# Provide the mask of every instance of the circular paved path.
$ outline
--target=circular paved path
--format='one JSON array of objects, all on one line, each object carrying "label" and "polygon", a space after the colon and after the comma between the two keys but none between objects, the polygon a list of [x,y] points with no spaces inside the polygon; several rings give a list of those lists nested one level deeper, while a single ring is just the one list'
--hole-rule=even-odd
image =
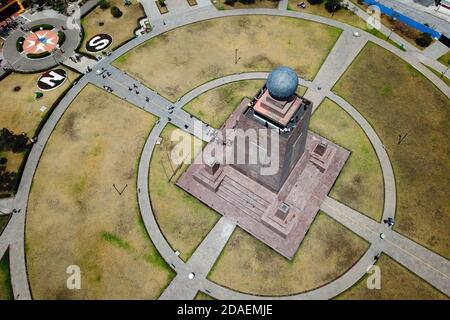
[{"label": "circular paved path", "polygon": [[[151,205],[148,187],[150,160],[156,142],[167,122],[160,122],[152,131],[147,140],[140,160],[138,172],[138,187],[141,191],[138,196],[140,211],[149,235],[163,258],[177,273],[186,274],[190,272],[183,261],[177,256],[166,240],[157,223]],[[376,245],[371,244],[369,248],[356,264],[338,278],[319,288],[307,292],[285,296],[265,297],[246,294],[225,287],[206,279],[202,281],[203,289],[210,295],[217,299],[259,299],[263,298],[294,299],[331,299],[349,288],[365,275],[367,271],[367,266],[374,262],[373,257],[380,252]],[[347,103],[341,104],[345,100],[330,92],[324,92],[324,94],[344,109],[358,124],[366,134],[374,147],[382,168],[385,187],[395,189],[395,181],[392,173],[392,167],[386,152],[381,146],[381,141],[373,129],[357,110]],[[230,75],[210,81],[190,91],[179,100],[176,108],[181,108],[197,97],[208,91],[230,83],[245,80],[252,80],[267,79],[268,72],[249,72]],[[299,78],[299,85],[315,89],[314,84],[310,81]],[[395,210],[386,212],[382,215],[394,217]],[[384,208],[395,208],[395,204],[388,203]],[[386,198],[385,201],[395,201],[395,193],[392,197]]]}]

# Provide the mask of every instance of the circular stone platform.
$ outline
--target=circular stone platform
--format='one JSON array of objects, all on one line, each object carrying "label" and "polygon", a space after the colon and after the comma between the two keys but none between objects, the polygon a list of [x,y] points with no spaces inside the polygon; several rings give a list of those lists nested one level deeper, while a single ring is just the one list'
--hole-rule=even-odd
[{"label": "circular stone platform", "polygon": [[[3,55],[6,62],[5,65],[8,69],[21,72],[35,72],[47,70],[64,61],[74,54],[77,47],[81,40],[82,35],[79,29],[75,28],[70,28],[67,24],[67,16],[51,11],[36,12],[33,16],[33,20],[23,25],[23,29],[18,28],[11,33],[5,41],[3,49]],[[56,27],[52,30],[39,30],[35,32],[30,31],[40,25],[48,25]],[[61,30],[66,38],[59,48],[57,47],[59,38],[57,30]],[[17,51],[17,43],[22,38],[26,38],[23,42],[23,52]],[[51,54],[38,59],[26,56],[29,55],[41,55],[47,51]],[[62,26],[65,26],[64,31],[62,31]]]},{"label": "circular stone platform", "polygon": [[30,54],[40,54],[46,52],[52,52],[56,48],[58,44],[59,38],[56,32],[48,30],[41,30],[36,32],[31,32],[25,39],[23,43],[23,49],[25,53]]}]

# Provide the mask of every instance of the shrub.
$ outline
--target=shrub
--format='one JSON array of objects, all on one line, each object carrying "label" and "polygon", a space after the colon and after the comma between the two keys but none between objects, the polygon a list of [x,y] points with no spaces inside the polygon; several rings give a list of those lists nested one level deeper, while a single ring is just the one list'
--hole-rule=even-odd
[{"label": "shrub", "polygon": [[39,53],[36,54],[30,53],[27,54],[27,56],[28,58],[33,59],[39,59],[52,55],[47,51]]},{"label": "shrub", "polygon": [[113,6],[112,8],[111,6],[111,13],[113,16],[113,17],[117,18],[121,17],[123,13],[122,12],[117,6]]},{"label": "shrub", "polygon": [[236,0],[225,0],[225,4],[229,5],[230,6],[234,6],[234,4],[238,1]]},{"label": "shrub", "polygon": [[427,33],[422,33],[419,37],[415,39],[416,44],[422,47],[427,47],[430,45],[432,41],[432,37]]},{"label": "shrub", "polygon": [[17,135],[12,132],[6,128],[2,128],[0,131],[0,151],[11,151],[14,153],[20,153],[27,150],[31,146],[29,143],[29,139],[26,134],[21,134]]},{"label": "shrub", "polygon": [[40,24],[42,25],[37,25],[31,28],[31,31],[34,32],[40,31],[42,27],[42,30],[51,30],[55,27],[53,25],[47,24]]},{"label": "shrub", "polygon": [[158,2],[161,7],[165,7],[166,6],[165,1],[166,0],[158,0]]},{"label": "shrub", "polygon": [[23,43],[25,40],[25,38],[23,37],[19,37],[16,43],[16,48],[19,53],[21,53],[23,50]]},{"label": "shrub", "polygon": [[61,46],[65,41],[66,37],[64,32],[62,31],[58,31],[58,39],[59,37],[58,44]]},{"label": "shrub", "polygon": [[104,10],[108,9],[109,7],[110,9],[110,3],[106,0],[99,0],[99,2],[98,3],[100,8]]},{"label": "shrub", "polygon": [[336,12],[342,8],[342,0],[327,0],[325,3],[325,7],[328,12],[333,13],[331,12]]}]

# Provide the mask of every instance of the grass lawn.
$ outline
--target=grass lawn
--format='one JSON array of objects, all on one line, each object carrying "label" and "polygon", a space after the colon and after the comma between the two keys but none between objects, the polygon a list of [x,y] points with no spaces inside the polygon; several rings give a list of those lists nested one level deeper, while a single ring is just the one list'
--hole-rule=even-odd
[{"label": "grass lawn", "polygon": [[[393,166],[397,189],[397,210],[395,230],[446,257],[450,257],[450,233],[450,213],[449,206],[450,192],[448,185],[450,174],[448,168],[450,161],[450,150],[448,125],[450,117],[450,100],[443,94],[428,80],[412,67],[399,58],[373,43],[368,43],[334,88],[336,92],[354,106],[370,122],[385,146]],[[406,136],[399,146],[399,135]]]},{"label": "grass lawn", "polygon": [[9,269],[9,254],[7,251],[4,256],[0,260],[0,300],[13,300],[14,296],[13,295],[11,284]]},{"label": "grass lawn", "polygon": [[310,123],[310,129],[352,152],[330,193],[330,196],[378,221],[381,219],[384,199],[384,190],[382,174],[379,162],[375,152],[369,140],[362,129],[359,126],[348,114],[331,100],[326,99],[313,114]]},{"label": "grass lawn", "polygon": [[[30,283],[34,298],[42,299],[156,299],[175,275],[162,259],[146,233],[138,208],[136,186],[137,167],[142,148],[148,135],[156,120],[153,116],[89,84],[77,97],[63,116],[51,136],[45,149],[34,178],[28,206],[26,230],[27,262]],[[81,290],[66,290],[66,267],[76,264],[81,268]],[[121,191],[122,196],[114,189],[113,184]]]},{"label": "grass lawn", "polygon": [[[171,141],[171,136],[173,132],[180,133],[183,138],[190,139],[197,139],[169,124],[161,134],[162,140],[161,144],[156,146],[151,160],[149,177],[149,187],[152,206],[158,223],[164,235],[173,249],[180,252],[180,258],[186,261],[195,250],[220,217],[220,215],[174,184],[177,180],[187,168],[188,164],[178,166],[170,160],[171,153],[176,143],[175,141]],[[191,153],[195,156],[201,149],[201,142],[198,149]]]},{"label": "grass lawn", "polygon": [[[78,74],[64,67],[57,67],[66,70],[69,81],[67,81],[61,86],[55,90],[43,92],[43,97],[38,100],[35,97],[34,91],[38,91],[37,82],[42,73],[28,74],[13,73],[0,81],[0,128],[7,128],[17,134],[25,132],[30,138],[34,136],[37,129],[41,121],[50,110],[59,97],[70,87],[70,82],[75,80],[78,76]],[[6,170],[15,172],[19,169],[24,155],[23,153],[1,152],[0,157],[6,157],[8,161]],[[20,86],[21,90],[17,92],[13,91],[16,86]],[[39,111],[42,106],[47,107],[44,112]]]},{"label": "grass lawn", "polygon": [[0,236],[2,232],[6,226],[10,218],[10,215],[0,215]]},{"label": "grass lawn", "polygon": [[450,66],[450,49],[447,53],[438,58],[438,61],[447,66]]},{"label": "grass lawn", "polygon": [[[168,98],[174,101],[191,89],[210,80],[234,73],[250,71],[271,71],[275,66],[286,65],[296,70],[300,76],[312,79],[318,70],[341,33],[341,30],[320,24],[299,19],[270,16],[240,16],[214,19],[191,24],[168,32],[150,40],[114,61],[114,65],[127,72]],[[238,62],[235,64],[235,49],[238,49]]]},{"label": "grass lawn", "polygon": [[[84,31],[84,38],[81,46],[80,51],[89,53],[86,49],[85,45],[88,40],[96,34],[105,33],[111,35],[113,39],[113,42],[107,50],[113,49],[121,45],[121,44],[134,36],[134,32],[138,26],[138,19],[144,17],[145,13],[140,3],[136,0],[132,0],[132,4],[128,6],[125,5],[123,0],[108,0],[111,6],[118,6],[123,13],[121,17],[117,18],[113,17],[109,9],[103,9],[98,6],[95,9],[82,19],[81,23]],[[103,26],[98,24],[103,21]]]},{"label": "grass lawn", "polygon": [[380,267],[381,277],[381,290],[371,290],[367,288],[367,281],[368,275],[362,278],[357,284],[337,297],[337,299],[354,300],[431,300],[438,299],[447,300],[446,296],[417,276],[386,255],[382,255],[376,264]]},{"label": "grass lawn", "polygon": [[217,300],[212,297],[200,291],[199,291],[195,297],[194,300]]},{"label": "grass lawn", "polygon": [[[41,120],[50,109],[54,103],[65,90],[69,88],[71,81],[74,81],[78,76],[78,74],[64,67],[57,67],[66,70],[70,83],[68,80],[61,86],[55,90],[43,92],[43,97],[37,100],[35,96],[34,92],[39,90],[37,86],[37,82],[42,73],[28,74],[13,73],[0,81],[0,128],[5,127],[16,133],[26,132],[32,138]],[[17,92],[13,90],[16,86],[20,86],[21,90]],[[39,109],[43,106],[48,107],[43,113]]]},{"label": "grass lawn", "polygon": [[285,295],[298,293],[313,289],[326,284],[335,279],[351,267],[364,253],[368,247],[368,243],[322,212],[319,212],[316,218],[292,261],[286,259],[263,243],[239,228],[235,230],[209,275],[209,279],[227,287],[244,292],[261,295]]},{"label": "grass lawn", "polygon": [[243,9],[266,8],[278,8],[279,2],[279,0],[255,0],[255,2],[251,4],[245,4],[237,1],[233,6],[229,5],[225,3],[225,0],[212,0],[213,3],[216,7],[217,8],[221,10],[239,9]]}]

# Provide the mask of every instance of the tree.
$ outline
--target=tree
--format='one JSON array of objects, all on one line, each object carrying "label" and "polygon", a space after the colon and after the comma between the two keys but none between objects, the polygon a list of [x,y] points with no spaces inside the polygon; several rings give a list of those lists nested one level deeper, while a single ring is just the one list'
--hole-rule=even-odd
[{"label": "tree", "polygon": [[236,0],[225,0],[225,4],[229,5],[230,6],[234,6],[234,4],[238,1]]},{"label": "tree", "polygon": [[336,12],[342,8],[342,0],[326,0],[325,5],[326,10],[331,13]]},{"label": "tree", "polygon": [[0,129],[0,151],[11,151],[15,153],[19,153],[27,150],[30,146],[29,139],[26,134],[22,134],[16,135],[14,134],[6,128]]},{"label": "tree", "polygon": [[165,7],[166,6],[165,1],[166,0],[158,0],[159,3],[161,7]]},{"label": "tree", "polygon": [[111,14],[114,16],[112,17],[118,18],[122,16],[123,14],[121,10],[116,6],[112,6],[114,7],[111,7]]},{"label": "tree", "polygon": [[100,8],[104,10],[108,9],[110,7],[110,3],[106,0],[99,0],[98,5],[99,3]]},{"label": "tree", "polygon": [[432,40],[432,38],[430,34],[426,33],[422,33],[419,37],[415,39],[415,41],[419,46],[423,47],[427,47],[431,44]]},{"label": "tree", "polygon": [[307,0],[309,4],[310,3],[311,5],[315,5],[320,4],[324,2],[324,0]]},{"label": "tree", "polygon": [[13,191],[15,186],[17,175],[16,173],[7,171],[5,166],[0,166],[0,193],[11,192]]}]

